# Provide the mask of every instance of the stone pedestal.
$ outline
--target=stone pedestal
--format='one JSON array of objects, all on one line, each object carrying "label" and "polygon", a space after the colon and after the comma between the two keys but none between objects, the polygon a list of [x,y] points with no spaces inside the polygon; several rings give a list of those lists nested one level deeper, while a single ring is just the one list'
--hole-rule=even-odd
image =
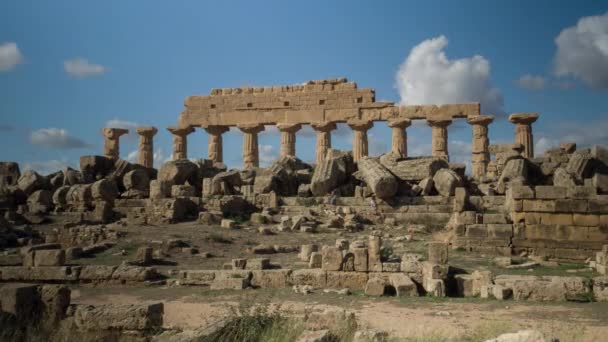
[{"label": "stone pedestal", "polygon": [[147,168],[152,168],[154,163],[153,146],[153,138],[158,131],[155,127],[138,127],[137,132],[140,136],[139,146],[138,151],[138,163],[143,166]]},{"label": "stone pedestal", "polygon": [[533,141],[532,125],[538,118],[540,114],[534,113],[517,113],[509,115],[509,122],[516,124],[515,131],[515,143],[520,143],[523,147],[523,153],[524,157],[529,158],[534,158]]},{"label": "stone pedestal", "polygon": [[312,123],[311,125],[317,134],[316,145],[316,165],[320,164],[325,159],[327,150],[331,148],[331,131],[336,129],[336,124],[333,122],[324,122],[320,123]]},{"label": "stone pedestal", "polygon": [[126,129],[116,128],[102,128],[101,132],[105,139],[104,142],[104,156],[114,160],[119,159],[120,153],[120,148],[119,141],[119,137],[130,132]]},{"label": "stone pedestal", "polygon": [[187,159],[187,137],[190,133],[194,132],[194,128],[190,127],[181,127],[173,126],[166,129],[173,134],[173,160]]},{"label": "stone pedestal", "polygon": [[449,161],[448,144],[448,132],[447,128],[453,121],[449,119],[427,119],[427,123],[432,129],[432,156],[444,158]]},{"label": "stone pedestal", "polygon": [[361,120],[353,120],[347,122],[349,126],[353,129],[353,159],[356,163],[360,159],[368,155],[368,144],[367,131],[373,126],[373,122],[369,121]]},{"label": "stone pedestal", "polygon": [[280,157],[287,156],[295,156],[296,132],[301,129],[301,124],[278,124],[277,127],[281,133]]},{"label": "stone pedestal", "polygon": [[406,130],[411,124],[411,119],[394,119],[387,122],[388,126],[392,128],[392,141],[391,152],[404,158],[407,157],[407,134]]},{"label": "stone pedestal", "polygon": [[487,170],[487,166],[490,160],[488,130],[488,125],[493,122],[495,116],[487,115],[480,115],[467,118],[467,122],[472,126],[473,135],[472,140],[472,177],[477,178],[486,175]]},{"label": "stone pedestal", "polygon": [[243,133],[243,168],[259,167],[258,142],[258,133],[264,130],[264,125],[256,124],[251,124],[249,125],[238,125],[238,127]]},{"label": "stone pedestal", "polygon": [[208,134],[208,158],[214,162],[223,163],[223,141],[222,134],[229,130],[229,126],[223,126],[211,125],[209,126],[203,127]]}]

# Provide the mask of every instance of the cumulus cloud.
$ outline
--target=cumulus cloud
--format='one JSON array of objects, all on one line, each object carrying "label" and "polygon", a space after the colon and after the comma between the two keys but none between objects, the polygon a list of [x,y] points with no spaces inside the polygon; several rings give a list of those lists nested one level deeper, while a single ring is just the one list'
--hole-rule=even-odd
[{"label": "cumulus cloud", "polygon": [[274,146],[270,145],[265,145],[259,144],[261,145],[258,145],[259,156],[260,166],[263,167],[269,166],[271,164],[278,158],[278,154],[275,149]]},{"label": "cumulus cloud", "polygon": [[62,170],[67,167],[71,167],[77,169],[78,168],[75,163],[72,163],[65,160],[50,160],[46,161],[40,161],[28,162],[24,163],[23,170],[33,170],[37,172],[42,175],[47,175]]},{"label": "cumulus cloud", "polygon": [[544,77],[533,75],[528,74],[521,76],[517,81],[516,79],[516,84],[521,88],[528,90],[540,90],[544,88],[546,82]]},{"label": "cumulus cloud", "polygon": [[23,57],[16,43],[12,42],[8,42],[0,45],[0,71],[9,71],[13,69],[20,63],[23,61]]},{"label": "cumulus cloud", "polygon": [[83,78],[102,75],[108,70],[103,65],[91,63],[86,59],[82,58],[76,58],[74,59],[64,61],[64,69],[70,76],[78,78]]},{"label": "cumulus cloud", "polygon": [[[159,148],[154,151],[153,156],[153,166],[158,169],[165,163],[172,160],[172,153],[170,156],[166,157],[162,148]],[[139,151],[136,149],[129,152],[125,160],[129,162],[134,164],[138,163]]]},{"label": "cumulus cloud", "polygon": [[448,45],[448,39],[444,36],[439,36],[422,42],[413,48],[408,56],[400,66],[396,76],[396,83],[401,99],[401,104],[441,104],[475,102],[480,102],[482,111],[489,114],[504,115],[504,99],[498,89],[493,86],[490,80],[490,62],[482,56],[478,55],[469,58],[455,59],[449,59],[443,50]]},{"label": "cumulus cloud", "polygon": [[70,136],[67,130],[58,128],[43,128],[30,133],[29,139],[31,144],[48,148],[66,149],[79,148],[86,148],[92,146],[77,138]]},{"label": "cumulus cloud", "polygon": [[597,89],[608,89],[608,13],[598,16],[591,16],[581,18],[576,25],[562,30],[555,40],[557,49],[554,60],[555,66],[555,74],[558,76],[572,76],[581,80],[590,87]]},{"label": "cumulus cloud", "polygon": [[560,143],[567,142],[575,142],[579,148],[588,147],[594,145],[608,145],[608,115],[603,118],[592,121],[582,122],[561,122],[553,124],[546,130],[535,134],[535,154],[539,156],[543,154],[546,150],[559,146]]}]

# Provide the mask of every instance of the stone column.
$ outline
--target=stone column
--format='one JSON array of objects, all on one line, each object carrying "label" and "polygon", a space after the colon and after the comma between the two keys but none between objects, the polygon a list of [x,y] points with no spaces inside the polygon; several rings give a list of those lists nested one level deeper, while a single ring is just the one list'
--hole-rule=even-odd
[{"label": "stone column", "polygon": [[228,131],[230,127],[226,126],[211,125],[209,126],[203,127],[208,134],[208,158],[214,162],[223,163],[223,141],[222,134]]},{"label": "stone column", "polygon": [[406,130],[411,124],[411,120],[403,118],[404,119],[394,119],[387,122],[388,126],[392,128],[392,141],[391,152],[404,158],[407,157],[407,134]]},{"label": "stone column", "polygon": [[286,124],[278,124],[277,127],[281,133],[280,157],[287,156],[295,156],[296,132],[301,129],[301,124]]},{"label": "stone column", "polygon": [[331,148],[331,131],[336,129],[336,124],[333,122],[321,122],[319,123],[311,123],[311,125],[317,134],[316,139],[316,164],[319,164],[324,161],[327,153],[327,150]]},{"label": "stone column", "polygon": [[490,160],[488,130],[488,125],[493,122],[495,116],[487,115],[478,115],[478,116],[467,117],[467,121],[472,127],[473,134],[472,141],[472,175],[475,179],[486,175],[487,170],[487,166]]},{"label": "stone column", "polygon": [[353,137],[353,159],[356,163],[360,159],[368,155],[368,143],[367,132],[373,125],[373,121],[359,120],[353,120],[348,122],[348,124],[354,132]]},{"label": "stone column", "polygon": [[258,124],[247,124],[245,125],[240,125],[236,126],[243,132],[243,168],[259,167],[258,142],[258,133],[264,130],[264,125]]},{"label": "stone column", "polygon": [[138,127],[137,132],[140,136],[138,156],[138,163],[143,166],[147,168],[152,168],[154,160],[153,151],[153,138],[156,134],[158,130],[154,127]]},{"label": "stone column", "polygon": [[104,142],[104,156],[115,160],[119,159],[120,155],[119,137],[130,132],[126,129],[116,128],[102,128],[101,132],[105,139]]},{"label": "stone column", "polygon": [[427,119],[427,123],[432,129],[432,156],[436,157],[440,157],[444,158],[449,161],[448,144],[448,132],[447,128],[453,121],[449,119]]},{"label": "stone column", "polygon": [[173,126],[166,129],[173,134],[173,160],[187,159],[187,137],[190,133],[194,132],[194,128],[190,126],[186,127]]},{"label": "stone column", "polygon": [[517,113],[509,115],[509,121],[516,125],[515,130],[515,143],[520,143],[523,147],[523,153],[524,157],[529,158],[534,158],[534,152],[533,147],[534,143],[533,138],[532,127],[531,125],[538,119],[539,115],[538,113]]}]

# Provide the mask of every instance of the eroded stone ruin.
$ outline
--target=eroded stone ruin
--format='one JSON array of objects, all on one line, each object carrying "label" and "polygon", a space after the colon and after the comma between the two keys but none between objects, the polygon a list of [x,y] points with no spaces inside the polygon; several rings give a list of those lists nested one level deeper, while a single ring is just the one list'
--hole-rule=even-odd
[{"label": "eroded stone ruin", "polygon": [[[309,293],[317,289],[360,290],[371,296],[452,296],[544,301],[577,300],[591,296],[598,301],[608,300],[608,150],[601,146],[578,149],[575,143],[565,143],[541,156],[534,156],[532,125],[540,116],[534,112],[509,115],[515,131],[513,144],[493,145],[487,135],[494,117],[480,114],[480,104],[453,104],[438,106],[399,106],[386,102],[376,102],[374,89],[361,89],[345,79],[310,81],[302,85],[211,90],[210,96],[189,96],[176,126],[167,128],[173,135],[173,160],[153,169],[153,142],[157,127],[139,127],[139,155],[137,165],[120,159],[120,139],[128,130],[103,127],[104,156],[82,156],[79,171],[69,168],[44,176],[30,170],[21,173],[18,163],[0,161],[0,248],[6,252],[0,257],[1,311],[15,318],[28,317],[88,330],[124,330],[145,336],[162,325],[163,304],[132,306],[87,306],[70,303],[69,286],[198,286],[213,289],[274,288],[293,287],[297,293]],[[154,263],[176,252],[199,254],[198,247],[174,239],[138,246],[134,259],[117,264],[88,264],[86,260],[107,251],[125,238],[124,226],[169,225],[186,221],[223,231],[252,227],[262,236],[282,234],[322,234],[331,230],[353,235],[330,244],[308,243],[288,246],[259,244],[248,248],[249,257],[227,258],[220,268],[157,270]],[[450,262],[451,251],[492,256],[494,263],[505,268],[522,268],[559,261],[578,262],[598,273],[595,277],[497,274],[482,268],[466,273]],[[472,130],[472,168],[468,175],[463,164],[449,163],[448,126],[457,119],[466,120]],[[432,129],[432,156],[408,157],[407,129],[416,120],[424,120]],[[281,131],[280,158],[267,168],[259,168],[258,134],[271,124]],[[228,169],[223,163],[222,134],[236,126],[243,134],[243,169]],[[367,131],[378,121],[386,121],[392,132],[391,151],[378,157],[368,157]],[[303,125],[311,125],[316,132],[315,165],[310,165],[297,158],[296,137]],[[188,159],[188,136],[201,128],[208,134],[208,159]],[[352,151],[332,150],[331,133],[338,123],[346,123],[353,131]],[[422,234],[439,233],[440,240],[424,235],[426,253],[407,251],[397,256],[392,249]],[[284,267],[271,261],[270,254],[296,253],[300,267]],[[407,235],[397,238],[382,230],[406,226]]]}]

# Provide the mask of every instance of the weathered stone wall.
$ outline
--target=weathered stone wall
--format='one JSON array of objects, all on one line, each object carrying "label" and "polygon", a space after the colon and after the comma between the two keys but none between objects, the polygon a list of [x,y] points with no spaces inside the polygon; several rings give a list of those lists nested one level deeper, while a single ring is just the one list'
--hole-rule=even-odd
[{"label": "weathered stone wall", "polygon": [[515,254],[522,251],[532,251],[537,255],[569,259],[585,259],[592,256],[608,242],[608,195],[597,195],[595,189],[591,187],[577,186],[572,187],[542,186],[531,187],[521,186],[510,189],[507,194],[507,203],[514,226],[512,242]]},{"label": "weathered stone wall", "polygon": [[184,101],[185,109],[179,117],[179,126],[210,126],[217,125],[234,126],[244,124],[308,123],[317,122],[342,122],[361,119],[369,121],[386,120],[393,118],[426,119],[427,117],[460,118],[479,115],[479,103],[437,106],[409,106],[395,107],[391,102],[375,102],[375,91],[371,89],[358,89],[356,83],[342,79],[310,81],[302,85],[262,87],[212,89],[209,96],[190,96]]}]

